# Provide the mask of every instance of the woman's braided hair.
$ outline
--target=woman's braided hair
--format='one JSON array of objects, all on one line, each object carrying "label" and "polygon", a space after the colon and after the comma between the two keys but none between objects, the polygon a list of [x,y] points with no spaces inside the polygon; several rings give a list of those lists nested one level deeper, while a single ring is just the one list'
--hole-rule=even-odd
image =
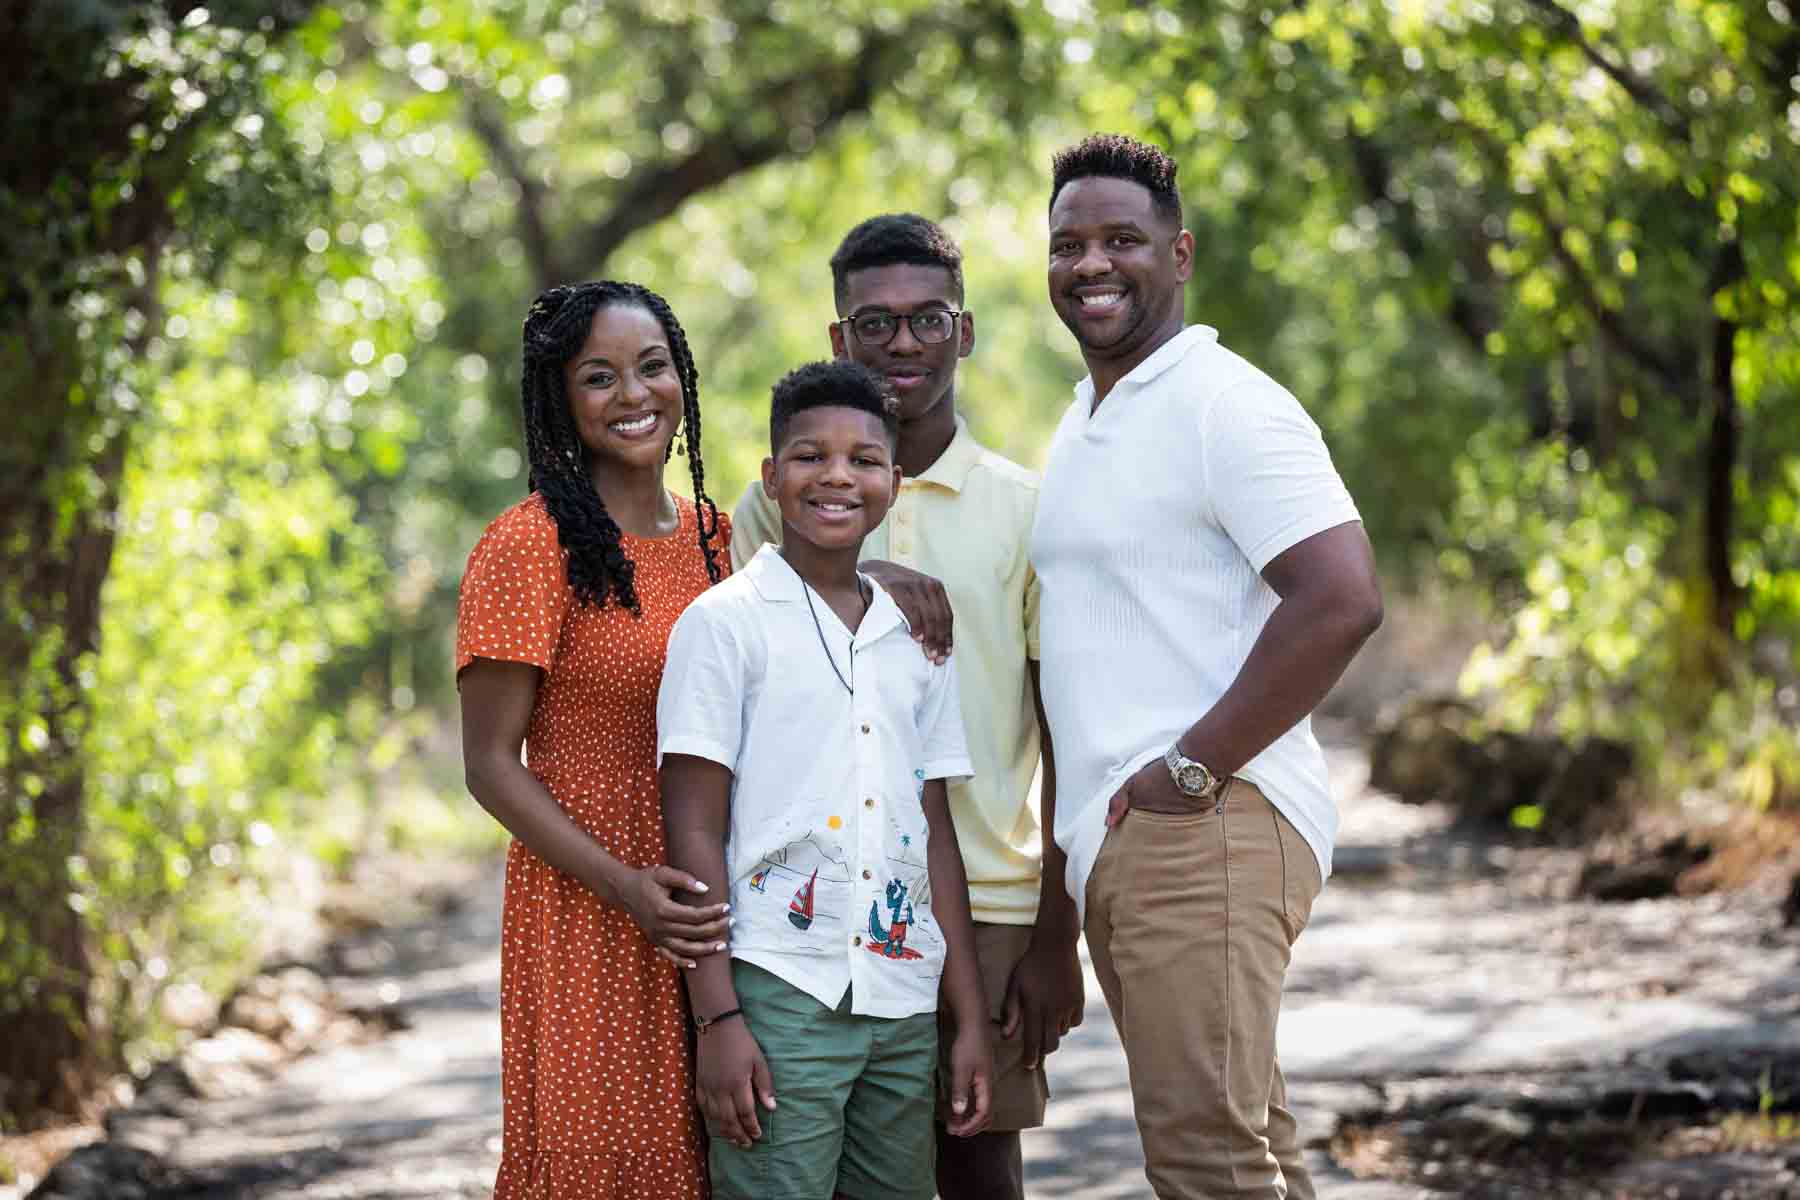
[{"label": "woman's braided hair", "polygon": [[621,546],[621,531],[592,484],[584,446],[570,414],[563,369],[586,340],[596,312],[619,305],[642,307],[659,322],[667,338],[683,396],[685,452],[690,464],[697,514],[698,538],[709,580],[717,583],[722,573],[714,543],[720,525],[716,505],[705,493],[697,371],[682,327],[664,298],[633,282],[599,281],[549,288],[535,299],[524,320],[521,393],[531,490],[541,493],[567,555],[567,577],[578,602],[604,607],[610,597],[639,617],[641,608],[634,584],[635,565]]}]

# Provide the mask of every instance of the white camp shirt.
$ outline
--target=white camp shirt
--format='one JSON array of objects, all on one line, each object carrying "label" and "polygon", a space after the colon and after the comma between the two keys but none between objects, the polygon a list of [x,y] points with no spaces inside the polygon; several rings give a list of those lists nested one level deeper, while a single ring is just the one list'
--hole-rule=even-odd
[{"label": "white camp shirt", "polygon": [[[851,988],[854,1014],[893,1018],[935,1011],[946,946],[929,904],[928,828],[921,802],[925,781],[971,776],[953,663],[935,666],[919,650],[891,597],[871,580],[873,599],[854,636],[815,592],[810,612],[804,583],[775,548],[766,545],[743,569],[694,600],[671,632],[658,705],[658,754],[688,754],[720,763],[734,772],[726,860],[733,917],[730,954],[773,973],[830,1008]],[[855,692],[850,695],[826,658],[826,646]]]}]

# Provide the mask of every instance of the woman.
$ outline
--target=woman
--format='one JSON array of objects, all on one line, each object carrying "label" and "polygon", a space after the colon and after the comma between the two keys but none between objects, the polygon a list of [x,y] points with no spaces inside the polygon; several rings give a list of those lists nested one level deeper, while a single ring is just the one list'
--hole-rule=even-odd
[{"label": "woman", "polygon": [[[696,373],[682,328],[662,298],[635,284],[603,282],[549,289],[535,301],[525,321],[522,394],[532,494],[493,521],[471,554],[461,590],[456,652],[467,782],[473,795],[514,835],[507,862],[502,955],[504,1142],[495,1195],[549,1200],[658,1197],[703,1200],[706,1192],[678,967],[722,947],[728,930],[724,904],[688,907],[673,892],[705,890],[697,880],[666,866],[655,760],[654,714],[669,629],[685,605],[728,570],[729,530],[704,492]],[[661,477],[679,427],[685,439],[696,501],[671,497]]]}]

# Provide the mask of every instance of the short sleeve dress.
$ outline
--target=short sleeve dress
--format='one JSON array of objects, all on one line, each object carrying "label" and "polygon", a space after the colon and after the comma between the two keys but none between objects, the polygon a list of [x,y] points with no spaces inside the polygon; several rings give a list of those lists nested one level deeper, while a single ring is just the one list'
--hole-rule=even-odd
[{"label": "short sleeve dress", "polygon": [[[684,1003],[677,973],[624,910],[607,905],[572,877],[554,869],[514,840],[507,861],[502,941],[503,1149],[495,1190],[496,1200],[705,1200],[706,1187]],[[655,709],[670,628],[683,609],[709,585],[692,502],[678,497],[679,529],[663,539],[623,537],[623,548],[633,561],[642,618],[609,601],[605,608],[575,604],[555,523],[536,493],[496,518],[472,551],[461,587],[456,646],[457,673],[477,657],[532,664],[544,670],[526,736],[526,765],[570,816],[618,860],[635,868],[666,861],[655,755]],[[722,571],[729,571],[729,528],[724,518],[712,543]]]}]

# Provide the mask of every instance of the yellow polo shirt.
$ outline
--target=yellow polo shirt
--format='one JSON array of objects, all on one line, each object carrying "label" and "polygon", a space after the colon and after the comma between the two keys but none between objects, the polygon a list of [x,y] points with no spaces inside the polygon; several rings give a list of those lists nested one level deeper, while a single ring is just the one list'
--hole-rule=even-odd
[{"label": "yellow polo shirt", "polygon": [[[862,558],[888,560],[938,578],[948,590],[955,618],[954,645],[963,718],[975,777],[949,783],[949,803],[970,887],[972,915],[975,921],[1026,926],[1035,922],[1040,878],[1039,823],[1031,788],[1041,749],[1026,663],[1038,657],[1038,581],[1027,556],[1039,487],[1038,475],[980,446],[959,416],[953,441],[922,476],[903,480],[900,495],[884,521],[863,543]],[[780,510],[758,482],[751,483],[733,511],[731,549],[734,569],[741,569],[764,543],[780,543]]]}]

